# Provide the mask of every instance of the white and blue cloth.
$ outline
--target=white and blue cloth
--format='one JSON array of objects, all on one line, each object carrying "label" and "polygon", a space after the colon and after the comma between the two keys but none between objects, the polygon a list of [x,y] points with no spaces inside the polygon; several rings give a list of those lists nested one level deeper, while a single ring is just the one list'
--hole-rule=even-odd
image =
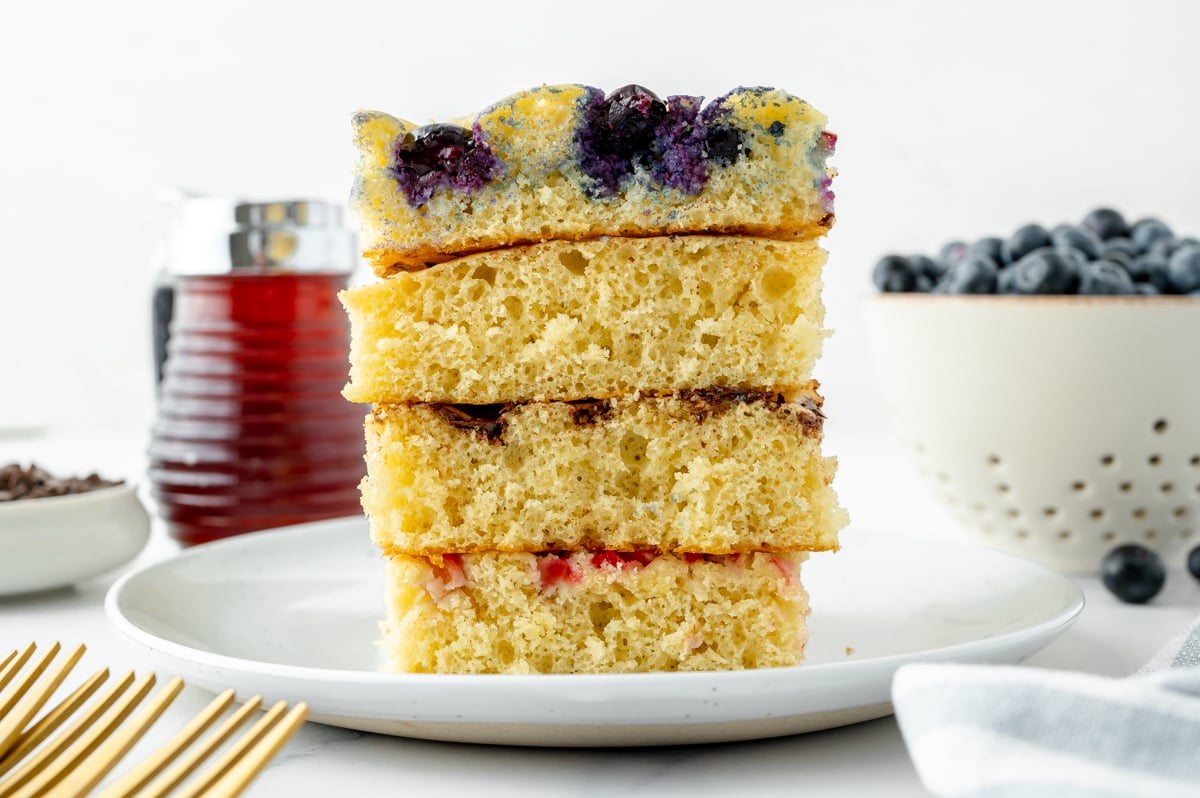
[{"label": "white and blue cloth", "polygon": [[1022,667],[920,664],[901,667],[893,681],[893,699],[900,728],[921,781],[934,795],[958,798],[1106,798],[1119,796],[1200,797],[1200,619],[1132,676],[1120,679]]}]

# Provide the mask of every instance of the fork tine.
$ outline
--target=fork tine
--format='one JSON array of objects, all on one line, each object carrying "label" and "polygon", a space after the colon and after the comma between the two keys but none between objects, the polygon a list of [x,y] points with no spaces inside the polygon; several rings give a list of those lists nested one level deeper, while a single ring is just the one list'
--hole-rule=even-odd
[{"label": "fork tine", "polygon": [[39,679],[51,662],[61,649],[60,643],[55,642],[30,669],[26,670],[24,677],[13,682],[9,686],[9,696],[0,702],[0,718],[6,719],[13,708],[33,684]]},{"label": "fork tine", "polygon": [[255,696],[247,701],[197,746],[189,751],[164,774],[153,782],[139,794],[139,798],[161,798],[176,788],[244,723],[247,718],[261,707],[261,697]]},{"label": "fork tine", "polygon": [[[14,786],[9,788],[7,781],[0,789],[0,798],[34,798],[43,794],[61,780],[83,759],[96,748],[113,727],[122,722],[153,686],[154,676],[149,674],[133,685],[132,692],[126,693],[133,681],[135,674],[131,671],[109,689],[81,715],[77,718],[52,741],[27,760],[10,778]],[[97,718],[111,706],[112,710],[97,724]]]},{"label": "fork tine", "polygon": [[26,648],[20,651],[15,651],[5,658],[5,663],[2,670],[0,668],[0,690],[3,690],[19,670],[28,660],[36,649],[36,643],[30,643]]},{"label": "fork tine", "polygon": [[39,683],[36,690],[30,690],[62,648],[57,641],[28,674],[22,682],[17,684],[11,697],[4,705],[0,705],[0,760],[19,740],[23,730],[59,687],[65,678],[78,662],[85,650],[84,645],[77,646],[65,661],[61,661],[45,680]]},{"label": "fork tine", "polygon": [[261,771],[303,724],[308,712],[307,704],[299,703],[273,726],[251,749],[204,794],[204,798],[235,798],[243,792]]},{"label": "fork tine", "polygon": [[[198,715],[145,760],[99,793],[98,798],[118,798],[139,792],[185,750],[199,738],[233,702],[235,693],[233,689],[229,689],[219,695]],[[172,785],[158,794],[167,792],[176,785]],[[175,783],[186,777],[187,773],[183,773]],[[213,748],[223,742],[223,738],[214,744]]]},{"label": "fork tine", "polygon": [[176,677],[156,693],[152,699],[131,719],[118,728],[114,725],[104,736],[104,743],[86,755],[86,760],[72,770],[48,795],[66,798],[88,794],[128,752],[175,699],[183,686],[183,680]]},{"label": "fork tine", "polygon": [[109,676],[108,668],[104,668],[94,674],[83,684],[29,729],[23,732],[16,744],[0,761],[0,776],[7,772],[51,734],[83,704]]},{"label": "fork tine", "polygon": [[[87,648],[79,645],[55,663],[63,648],[57,641],[23,672],[37,650],[36,642],[0,656],[0,798],[76,798],[91,792],[140,740],[184,688],[182,679],[173,679],[138,710],[155,685],[153,673],[136,680],[131,670],[93,699],[110,674],[107,668],[96,672],[38,721],[33,721],[81,659]],[[102,791],[100,798],[160,798],[181,785],[186,798],[233,798],[241,794],[304,722],[309,707],[301,702],[288,711],[286,702],[279,701],[236,738],[208,767],[185,784],[202,763],[229,741],[262,704],[257,695],[233,712],[219,727],[200,740],[234,701],[233,689],[220,694],[152,754]]]},{"label": "fork tine", "polygon": [[230,747],[194,779],[183,787],[177,798],[197,798],[208,795],[206,791],[254,746],[286,711],[286,702],[280,701],[274,705],[233,743]]}]

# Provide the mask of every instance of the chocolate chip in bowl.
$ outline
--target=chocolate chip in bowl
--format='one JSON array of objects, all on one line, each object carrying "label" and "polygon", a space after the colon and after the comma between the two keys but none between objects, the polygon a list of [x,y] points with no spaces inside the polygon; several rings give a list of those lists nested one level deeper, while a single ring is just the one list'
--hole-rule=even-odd
[{"label": "chocolate chip in bowl", "polygon": [[81,477],[56,477],[34,463],[24,467],[21,463],[11,463],[0,466],[0,502],[42,498],[83,493],[90,491],[122,484],[122,480],[107,480],[94,473]]},{"label": "chocolate chip in bowl", "polygon": [[0,597],[69,586],[103,573],[131,560],[143,548],[149,536],[149,516],[138,498],[135,484],[104,478],[94,473],[83,476],[57,476],[34,464],[11,463],[0,466]]},{"label": "chocolate chip in bowl", "polygon": [[896,433],[930,486],[961,523],[962,534],[1068,572],[1097,576],[1104,555],[1123,544],[1139,544],[1173,564],[1200,540],[1200,374],[1200,350],[1180,343],[1200,339],[1200,298],[1191,294],[1193,259],[1200,279],[1200,244],[1152,218],[1130,224],[1116,211],[1098,208],[1076,225],[1026,225],[1009,236],[950,242],[937,257],[884,257],[875,269],[876,286],[886,289],[866,300],[866,321],[878,381]]}]

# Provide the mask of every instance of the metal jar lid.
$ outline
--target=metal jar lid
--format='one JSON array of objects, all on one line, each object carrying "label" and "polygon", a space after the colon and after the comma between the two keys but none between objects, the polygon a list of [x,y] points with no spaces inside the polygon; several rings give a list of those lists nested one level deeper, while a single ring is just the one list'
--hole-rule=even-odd
[{"label": "metal jar lid", "polygon": [[165,239],[165,271],[179,275],[198,275],[240,272],[273,273],[350,273],[359,262],[355,234],[343,226],[342,207],[325,201],[300,199],[256,202],[224,197],[180,196],[175,199],[175,213]]}]

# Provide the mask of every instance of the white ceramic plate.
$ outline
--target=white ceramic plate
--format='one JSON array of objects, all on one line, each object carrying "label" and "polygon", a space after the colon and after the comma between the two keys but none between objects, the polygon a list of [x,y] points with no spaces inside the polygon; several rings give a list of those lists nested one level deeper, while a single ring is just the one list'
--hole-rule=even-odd
[{"label": "white ceramic plate", "polygon": [[382,611],[382,568],[362,520],[356,517],[260,533],[199,547],[121,578],[108,595],[107,610],[116,627],[150,652],[157,667],[213,690],[234,686],[240,695],[309,702],[314,721],[374,732],[438,740],[556,746],[647,745],[729,741],[799,733],[888,715],[891,675],[903,663],[922,661],[1010,663],[1025,659],[1066,629],[1082,609],[1083,597],[1071,581],[1051,571],[997,551],[939,542],[936,548],[865,531],[846,532],[841,553],[813,555],[802,574],[813,600],[807,663],[796,667],[741,671],[599,675],[467,676],[380,673],[375,641]]},{"label": "white ceramic plate", "polygon": [[138,498],[136,484],[123,484],[77,494],[0,503],[0,596],[13,595],[62,587],[80,582],[111,570],[133,559],[146,544],[150,530],[149,516]]}]

